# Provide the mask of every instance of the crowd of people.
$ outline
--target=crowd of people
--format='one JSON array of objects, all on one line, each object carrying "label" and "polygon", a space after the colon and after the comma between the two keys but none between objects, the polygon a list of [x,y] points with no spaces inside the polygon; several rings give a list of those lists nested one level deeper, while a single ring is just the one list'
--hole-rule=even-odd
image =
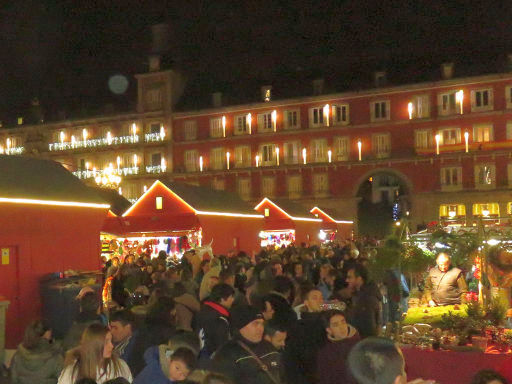
[{"label": "crowd of people", "polygon": [[[323,247],[290,246],[276,249],[269,247],[254,256],[241,253],[201,258],[192,250],[186,252],[179,262],[171,261],[164,251],[157,257],[127,255],[122,261],[114,257],[104,263],[105,284],[102,295],[88,287],[79,293],[80,312],[62,342],[54,342],[51,331],[40,320],[31,323],[11,363],[11,383],[16,384],[132,383],[139,384],[170,384],[180,382],[215,384],[267,384],[407,383],[403,358],[399,348],[390,339],[378,338],[382,325],[399,319],[404,309],[404,299],[408,294],[407,284],[396,271],[390,271],[384,281],[377,284],[369,278],[365,253],[359,252],[357,244],[349,241]],[[494,377],[488,380],[474,383],[506,383],[502,377]],[[414,383],[427,383],[432,381],[415,380]]]}]

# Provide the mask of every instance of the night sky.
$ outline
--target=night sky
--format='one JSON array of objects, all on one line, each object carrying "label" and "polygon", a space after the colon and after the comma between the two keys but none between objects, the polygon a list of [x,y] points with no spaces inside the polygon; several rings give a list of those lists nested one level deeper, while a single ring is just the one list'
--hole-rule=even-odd
[{"label": "night sky", "polygon": [[[55,120],[61,110],[69,117],[85,116],[103,113],[107,104],[120,111],[133,109],[135,100],[135,80],[133,75],[147,70],[147,56],[151,44],[150,25],[166,21],[171,28],[171,48],[169,54],[175,68],[186,74],[188,81],[180,108],[200,107],[208,100],[210,92],[220,90],[240,101],[258,98],[260,84],[273,84],[275,95],[284,97],[300,92],[296,84],[307,83],[315,77],[325,77],[327,89],[338,91],[362,87],[370,81],[374,70],[387,69],[392,83],[431,79],[439,76],[439,64],[444,61],[454,61],[456,75],[493,71],[503,64],[506,53],[512,52],[511,6],[507,1],[405,1],[377,0],[271,1],[267,0],[237,1],[177,0],[173,1],[8,0],[0,9],[0,118],[6,127],[18,115],[23,114],[34,97],[40,98],[47,120]],[[107,86],[109,77],[116,74],[126,75],[130,83],[126,93],[117,96]]]}]

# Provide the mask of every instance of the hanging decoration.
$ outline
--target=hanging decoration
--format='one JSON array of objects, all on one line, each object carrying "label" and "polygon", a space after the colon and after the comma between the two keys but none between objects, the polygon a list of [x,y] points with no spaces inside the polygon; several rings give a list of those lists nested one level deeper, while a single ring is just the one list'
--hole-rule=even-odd
[{"label": "hanging decoration", "polygon": [[295,231],[292,230],[288,231],[261,231],[259,235],[261,242],[261,246],[265,247],[269,245],[278,248],[282,246],[287,246],[295,242]]}]

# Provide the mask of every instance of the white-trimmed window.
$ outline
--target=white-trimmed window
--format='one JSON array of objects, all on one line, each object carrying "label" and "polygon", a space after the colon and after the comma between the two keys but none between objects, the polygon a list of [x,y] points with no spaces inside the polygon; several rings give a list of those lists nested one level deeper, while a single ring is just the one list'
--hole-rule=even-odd
[{"label": "white-trimmed window", "polygon": [[412,111],[412,119],[428,118],[430,115],[430,97],[427,93],[426,95],[416,95],[412,97],[411,102],[413,106]]},{"label": "white-trimmed window", "polygon": [[213,138],[218,138],[223,137],[222,117],[216,117],[210,119],[210,137]]},{"label": "white-trimmed window", "polygon": [[493,131],[493,125],[491,124],[477,124],[473,126],[473,141],[476,142],[489,142],[494,140]]},{"label": "white-trimmed window", "polygon": [[508,183],[509,187],[512,186],[512,163],[508,163],[510,164],[507,164],[507,173]]},{"label": "white-trimmed window", "polygon": [[[249,125],[248,116],[249,115],[245,114],[243,115],[239,115],[235,116],[235,128],[234,133],[235,135],[239,135],[250,134],[251,132],[251,128]],[[251,125],[252,123],[252,118],[251,120]]]},{"label": "white-trimmed window", "polygon": [[262,187],[261,189],[263,198],[264,197],[268,197],[270,198],[275,196],[276,182],[275,177],[269,176],[266,176],[262,177]]},{"label": "white-trimmed window", "polygon": [[440,93],[438,96],[438,111],[439,115],[444,115],[460,114],[460,106],[457,100],[457,95],[458,90],[454,90],[448,92]]},{"label": "white-trimmed window", "polygon": [[493,109],[493,88],[486,88],[484,89],[471,90],[471,103],[472,111],[475,112],[484,111],[488,111]]},{"label": "white-trimmed window", "polygon": [[184,152],[185,168],[186,172],[194,172],[198,170],[198,151],[196,150],[188,150]]},{"label": "white-trimmed window", "polygon": [[423,129],[419,130],[415,130],[415,148],[418,149],[424,149],[432,147],[432,130],[430,129]]},{"label": "white-trimmed window", "polygon": [[239,146],[235,147],[234,155],[235,157],[235,168],[246,168],[251,166],[251,150],[249,146],[245,145],[243,146]]},{"label": "white-trimmed window", "polygon": [[440,137],[440,145],[450,145],[457,144],[461,143],[461,132],[460,128],[444,128],[440,130],[439,129],[438,133]]},{"label": "white-trimmed window", "polygon": [[371,120],[372,122],[389,120],[390,118],[390,101],[388,100],[381,100],[377,101],[374,101],[370,102],[370,106]]},{"label": "white-trimmed window", "polygon": [[328,125],[327,116],[324,116],[324,106],[317,106],[319,107],[310,108],[309,111],[309,119],[310,127],[321,127],[326,126]]},{"label": "white-trimmed window", "polygon": [[293,110],[285,110],[284,113],[284,129],[288,130],[299,129],[300,127],[300,111],[299,109],[295,109]]},{"label": "white-trimmed window", "polygon": [[347,104],[333,104],[332,106],[333,124],[336,125],[345,125],[349,124],[349,105]]},{"label": "white-trimmed window", "polygon": [[333,138],[334,158],[335,161],[347,161],[349,158],[350,150],[350,146],[349,137],[347,136],[338,136]]},{"label": "white-trimmed window", "polygon": [[372,148],[373,152],[377,158],[384,158],[389,157],[391,150],[390,133],[380,133],[378,134],[372,134]]},{"label": "white-trimmed window", "polygon": [[289,175],[287,178],[287,185],[288,197],[291,199],[296,198],[300,198],[302,193],[302,176],[300,175]]},{"label": "white-trimmed window", "polygon": [[283,143],[283,158],[284,164],[298,164],[299,162],[299,152],[300,142],[298,141],[292,141],[288,142]]},{"label": "white-trimmed window", "polygon": [[276,165],[276,159],[275,148],[276,148],[275,144],[264,144],[260,146],[260,152],[261,164],[264,166],[269,166]]},{"label": "white-trimmed window", "polygon": [[512,86],[506,86],[505,89],[506,107],[508,108],[512,108]]},{"label": "white-trimmed window", "polygon": [[265,113],[257,115],[258,131],[259,132],[273,132],[272,112],[266,112]]},{"label": "white-trimmed window", "polygon": [[225,151],[223,147],[219,147],[211,149],[210,156],[210,169],[215,170],[220,170],[224,169],[225,165]]},{"label": "white-trimmed window", "polygon": [[493,188],[496,183],[496,169],[494,164],[479,164],[475,166],[475,188]]},{"label": "white-trimmed window", "polygon": [[222,178],[220,178],[214,177],[212,181],[212,189],[222,191],[226,190],[225,189],[225,180]]},{"label": "white-trimmed window", "polygon": [[325,196],[329,194],[329,183],[328,174],[326,173],[317,173],[313,175],[313,193],[315,197]]},{"label": "white-trimmed window", "polygon": [[327,154],[328,149],[327,148],[327,139],[316,139],[312,140],[310,145],[311,151],[311,161],[316,163],[323,162],[327,162],[328,159]]},{"label": "white-trimmed window", "polygon": [[249,200],[251,197],[251,179],[247,177],[243,177],[245,178],[238,178],[237,183],[237,191],[240,197],[244,200]]},{"label": "white-trimmed window", "polygon": [[188,141],[197,139],[197,121],[195,120],[186,120],[183,125],[184,129],[184,140]]},{"label": "white-trimmed window", "polygon": [[441,186],[443,190],[452,190],[456,189],[457,190],[462,188],[462,167],[441,167]]}]

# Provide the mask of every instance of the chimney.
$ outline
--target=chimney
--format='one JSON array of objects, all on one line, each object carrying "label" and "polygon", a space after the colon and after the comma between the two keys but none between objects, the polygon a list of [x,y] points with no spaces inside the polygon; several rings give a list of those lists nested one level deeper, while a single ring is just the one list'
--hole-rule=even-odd
[{"label": "chimney", "polygon": [[448,63],[443,63],[441,66],[441,71],[442,79],[447,80],[452,78],[453,77],[454,67],[454,63],[452,62],[446,62]]},{"label": "chimney", "polygon": [[385,71],[378,71],[374,72],[374,82],[376,88],[381,87],[387,85],[387,72]]},{"label": "chimney", "polygon": [[261,93],[262,101],[267,102],[271,101],[272,95],[272,86],[270,85],[265,85],[261,87]]},{"label": "chimney", "polygon": [[160,56],[158,55],[150,55],[149,58],[149,71],[152,72],[156,72],[160,71]]},{"label": "chimney", "polygon": [[507,54],[507,69],[508,71],[512,71],[512,53],[508,53],[510,54]]},{"label": "chimney", "polygon": [[322,78],[317,78],[319,79],[315,79],[312,81],[313,91],[313,95],[319,95],[323,94],[324,90],[324,79]]},{"label": "chimney", "polygon": [[212,103],[213,107],[218,108],[222,106],[222,92],[215,92],[213,93],[212,94]]}]

